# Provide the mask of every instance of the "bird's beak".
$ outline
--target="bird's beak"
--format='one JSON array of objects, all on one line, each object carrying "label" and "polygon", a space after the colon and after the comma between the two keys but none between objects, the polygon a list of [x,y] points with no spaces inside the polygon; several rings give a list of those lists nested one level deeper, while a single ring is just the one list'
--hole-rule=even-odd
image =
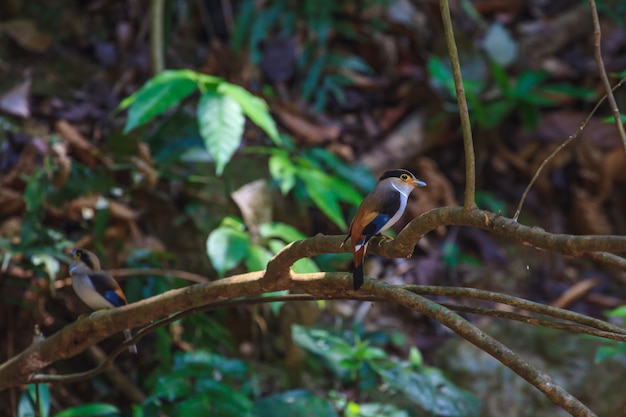
[{"label": "bird's beak", "polygon": [[425,187],[427,185],[424,181],[418,180],[416,180],[411,184],[415,187]]}]

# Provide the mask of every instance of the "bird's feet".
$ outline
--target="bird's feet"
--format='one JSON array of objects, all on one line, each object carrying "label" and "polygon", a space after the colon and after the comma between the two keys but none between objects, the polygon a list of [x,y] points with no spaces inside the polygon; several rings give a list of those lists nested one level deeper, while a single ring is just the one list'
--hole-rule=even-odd
[{"label": "bird's feet", "polygon": [[89,314],[89,318],[92,319],[98,314],[102,313],[103,312],[108,311],[108,309],[99,309]]},{"label": "bird's feet", "polygon": [[394,240],[392,237],[385,235],[379,235],[380,239],[378,240],[377,245],[380,247],[383,242],[386,242]]}]

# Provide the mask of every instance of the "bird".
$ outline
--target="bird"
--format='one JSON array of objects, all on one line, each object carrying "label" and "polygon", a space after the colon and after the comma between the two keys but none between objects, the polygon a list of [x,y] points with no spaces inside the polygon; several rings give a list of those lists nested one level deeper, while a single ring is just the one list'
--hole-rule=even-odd
[{"label": "bird", "polygon": [[418,179],[409,171],[402,169],[391,169],[382,174],[373,190],[366,196],[358,208],[350,226],[349,232],[344,242],[351,238],[352,249],[354,256],[353,289],[358,290],[364,283],[363,271],[363,262],[368,243],[372,237],[388,229],[400,219],[406,208],[409,195],[416,187],[425,187],[426,183]]},{"label": "bird", "polygon": [[[69,269],[70,275],[72,279],[72,286],[75,292],[82,301],[90,308],[95,310],[91,316],[102,310],[123,306],[128,304],[126,297],[116,280],[109,274],[101,269],[100,261],[94,253],[85,249],[77,248],[70,251],[72,259]],[[133,337],[130,329],[124,329],[124,335],[127,341]],[[137,349],[136,345],[132,345],[127,348],[132,353],[137,353]]]}]

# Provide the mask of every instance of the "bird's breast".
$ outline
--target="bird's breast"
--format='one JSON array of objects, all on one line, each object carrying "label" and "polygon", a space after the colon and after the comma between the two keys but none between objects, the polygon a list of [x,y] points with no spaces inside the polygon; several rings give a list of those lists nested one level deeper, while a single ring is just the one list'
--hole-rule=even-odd
[{"label": "bird's breast", "polygon": [[93,310],[106,309],[116,307],[100,294],[96,290],[90,278],[86,275],[72,276],[72,285],[75,292],[82,301]]}]

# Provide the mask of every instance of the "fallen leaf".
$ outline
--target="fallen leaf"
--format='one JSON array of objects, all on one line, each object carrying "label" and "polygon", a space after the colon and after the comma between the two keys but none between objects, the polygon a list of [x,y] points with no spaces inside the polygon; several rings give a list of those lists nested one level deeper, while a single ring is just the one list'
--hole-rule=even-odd
[{"label": "fallen leaf", "polygon": [[24,48],[34,52],[41,53],[45,52],[49,47],[51,43],[51,38],[49,34],[39,32],[31,20],[23,19],[16,19],[6,22],[0,23],[0,33],[4,33],[10,37],[19,45]]},{"label": "fallen leaf", "polygon": [[31,79],[27,78],[21,83],[0,96],[0,110],[12,115],[20,117],[27,118],[30,116],[30,109],[28,100],[30,93]]},{"label": "fallen leaf", "polygon": [[58,120],[55,124],[55,130],[68,145],[77,155],[77,159],[89,167],[93,167],[100,161],[106,165],[110,164],[109,159],[102,154],[99,149],[82,136],[82,134],[71,124],[64,120]]},{"label": "fallen leaf", "polygon": [[322,125],[307,117],[303,114],[297,112],[297,109],[289,108],[283,105],[279,105],[274,108],[279,119],[288,129],[292,131],[295,136],[301,139],[310,145],[319,145],[327,142],[337,140],[341,132],[341,128],[336,125]]}]

